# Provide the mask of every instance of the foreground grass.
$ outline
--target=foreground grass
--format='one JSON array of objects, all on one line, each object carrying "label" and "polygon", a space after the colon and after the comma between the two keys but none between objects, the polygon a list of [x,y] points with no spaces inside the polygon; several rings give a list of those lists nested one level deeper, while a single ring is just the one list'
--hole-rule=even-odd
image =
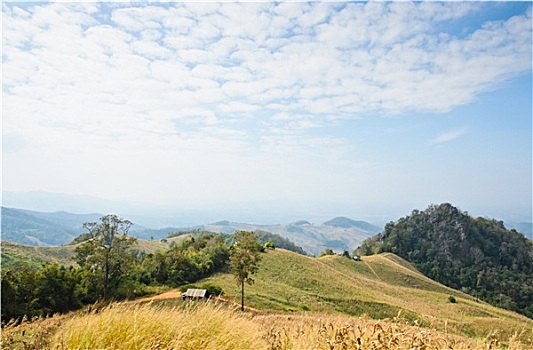
[{"label": "foreground grass", "polygon": [[[344,349],[488,349],[504,348],[514,350],[520,350],[529,348],[514,338],[500,340],[497,334],[489,334],[486,338],[475,340],[435,330],[408,325],[404,319],[400,318],[379,321],[356,317],[330,315],[262,313],[250,312],[242,313],[227,304],[213,302],[183,303],[178,302],[173,305],[153,303],[130,303],[114,304],[97,312],[81,313],[38,321],[11,329],[7,326],[2,333],[2,349],[203,349],[207,350],[240,349],[272,349],[276,350],[303,349],[329,350]],[[26,339],[23,343],[23,331]]]},{"label": "foreground grass", "polygon": [[139,305],[117,304],[98,313],[74,318],[66,322],[55,336],[52,344],[52,348],[81,349],[212,349],[237,349],[241,348],[256,349],[263,346],[260,338],[247,336],[257,331],[254,324],[244,317],[239,317],[221,305],[187,303],[185,307],[177,308],[172,308],[150,305]]}]

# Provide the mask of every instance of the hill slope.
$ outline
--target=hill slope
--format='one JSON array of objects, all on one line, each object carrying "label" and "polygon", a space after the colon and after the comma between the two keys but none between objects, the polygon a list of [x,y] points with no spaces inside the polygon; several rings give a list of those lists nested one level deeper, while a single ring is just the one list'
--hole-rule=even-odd
[{"label": "hill slope", "polygon": [[54,247],[34,246],[25,245],[2,240],[1,243],[1,267],[6,268],[14,265],[19,261],[28,263],[34,266],[38,266],[42,263],[48,263],[57,262],[58,264],[67,266],[75,264],[73,259],[75,246],[58,246]]},{"label": "hill slope", "polygon": [[[393,254],[384,254],[366,257],[359,262],[338,256],[327,256],[319,259],[304,256],[283,250],[275,249],[264,254],[258,274],[254,275],[255,283],[246,287],[246,303],[254,308],[278,310],[308,310],[315,313],[339,313],[351,315],[366,315],[379,319],[396,317],[401,309],[401,316],[413,322],[469,336],[483,337],[497,329],[503,334],[510,336],[525,329],[522,335],[524,339],[533,337],[533,321],[523,316],[480,302],[476,302],[475,298],[437,283],[422,275],[409,263]],[[206,280],[221,286],[229,297],[239,300],[240,289],[231,274],[219,274]],[[449,302],[449,296],[453,296],[458,302],[453,304]]]},{"label": "hill slope", "polygon": [[424,211],[414,210],[411,215],[386,225],[384,232],[366,241],[356,252],[363,255],[382,252],[392,252],[411,262],[425,275],[448,286],[462,290],[499,306],[516,311],[533,318],[533,242],[528,240],[521,234],[513,230],[507,230],[501,221],[491,220],[484,218],[474,218],[447,203],[436,206],[430,206]]}]

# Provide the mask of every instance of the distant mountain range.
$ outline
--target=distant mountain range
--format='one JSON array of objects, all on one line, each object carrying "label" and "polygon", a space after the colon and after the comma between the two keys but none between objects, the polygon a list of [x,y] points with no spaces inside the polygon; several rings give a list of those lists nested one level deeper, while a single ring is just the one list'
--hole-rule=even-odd
[{"label": "distant mountain range", "polygon": [[351,252],[367,238],[381,231],[381,228],[364,221],[357,221],[344,217],[338,217],[320,224],[313,224],[304,220],[287,224],[265,225],[261,225],[222,221],[216,222],[211,224],[198,226],[198,228],[214,232],[231,233],[241,230],[252,231],[258,230],[271,232],[287,238],[301,247],[307,252],[312,255],[317,255],[325,249],[330,248],[341,253],[344,250]]},{"label": "distant mountain range", "polygon": [[[184,230],[197,229],[226,233],[230,234],[240,230],[254,231],[259,230],[274,233],[287,238],[310,254],[317,255],[327,247],[340,252],[344,250],[351,252],[365,239],[381,231],[380,228],[364,221],[357,221],[344,217],[338,217],[317,225],[304,220],[287,224],[261,225],[225,221],[221,221],[210,224],[184,228],[171,227],[160,229],[151,229],[136,225],[129,231],[132,236],[145,239],[160,239],[165,237],[170,233]],[[84,222],[98,221],[102,214],[73,214],[62,211],[49,213],[2,207],[2,240],[10,241],[34,246],[63,245],[85,232],[82,226]]]},{"label": "distant mountain range", "polygon": [[62,245],[68,242],[77,236],[82,232],[81,224],[85,221],[81,218],[77,221],[74,214],[63,213],[44,213],[1,207],[1,216],[2,240],[37,246]]}]

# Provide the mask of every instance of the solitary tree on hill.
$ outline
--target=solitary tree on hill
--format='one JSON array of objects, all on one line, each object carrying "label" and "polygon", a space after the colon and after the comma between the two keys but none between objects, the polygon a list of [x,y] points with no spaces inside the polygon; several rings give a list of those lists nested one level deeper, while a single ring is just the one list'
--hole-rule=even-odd
[{"label": "solitary tree on hill", "polygon": [[83,227],[89,231],[90,239],[79,246],[75,249],[76,254],[75,258],[79,266],[91,272],[95,280],[96,290],[102,289],[102,296],[105,301],[109,298],[111,289],[119,284],[121,276],[125,273],[133,258],[126,250],[137,240],[127,236],[132,223],[115,215],[107,215],[102,217],[100,223],[94,222],[90,222],[84,223]]},{"label": "solitary tree on hill", "polygon": [[244,231],[239,231],[234,234],[234,242],[230,252],[230,265],[233,273],[237,281],[241,286],[241,311],[244,311],[244,283],[253,284],[254,280],[250,277],[258,270],[258,264],[261,259],[260,253],[261,249],[261,246],[252,232]]}]

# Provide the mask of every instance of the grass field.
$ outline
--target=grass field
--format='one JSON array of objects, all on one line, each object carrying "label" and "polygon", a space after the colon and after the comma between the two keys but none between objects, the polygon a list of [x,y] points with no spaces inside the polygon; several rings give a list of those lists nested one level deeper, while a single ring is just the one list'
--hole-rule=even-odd
[{"label": "grass field", "polygon": [[[355,261],[339,256],[326,256],[318,259],[299,255],[278,249],[264,254],[260,269],[255,276],[255,284],[245,286],[246,304],[257,309],[299,312],[303,311],[315,313],[340,314],[355,316],[363,316],[375,319],[393,319],[400,312],[403,318],[414,324],[426,326],[464,336],[482,338],[493,331],[507,339],[517,334],[520,340],[533,344],[533,321],[516,313],[497,308],[482,302],[478,302],[471,296],[449,288],[431,280],[419,273],[407,262],[391,253],[365,257],[360,261]],[[222,287],[227,297],[239,300],[240,290],[231,274],[218,274],[206,280]],[[454,297],[458,303],[450,303],[449,296]]]},{"label": "grass field", "polygon": [[408,321],[400,317],[387,320],[373,320],[362,317],[352,317],[339,315],[295,314],[264,312],[248,312],[242,313],[230,304],[217,302],[184,302],[177,300],[170,306],[163,303],[128,303],[114,304],[96,311],[75,313],[70,315],[41,320],[14,328],[6,327],[2,333],[2,349],[201,349],[205,350],[254,349],[294,350],[307,349],[325,350],[346,349],[490,349],[503,348],[513,350],[528,350],[528,345],[518,341],[516,337],[502,339],[501,335],[489,333],[486,337],[474,339],[443,331],[410,325]]}]

